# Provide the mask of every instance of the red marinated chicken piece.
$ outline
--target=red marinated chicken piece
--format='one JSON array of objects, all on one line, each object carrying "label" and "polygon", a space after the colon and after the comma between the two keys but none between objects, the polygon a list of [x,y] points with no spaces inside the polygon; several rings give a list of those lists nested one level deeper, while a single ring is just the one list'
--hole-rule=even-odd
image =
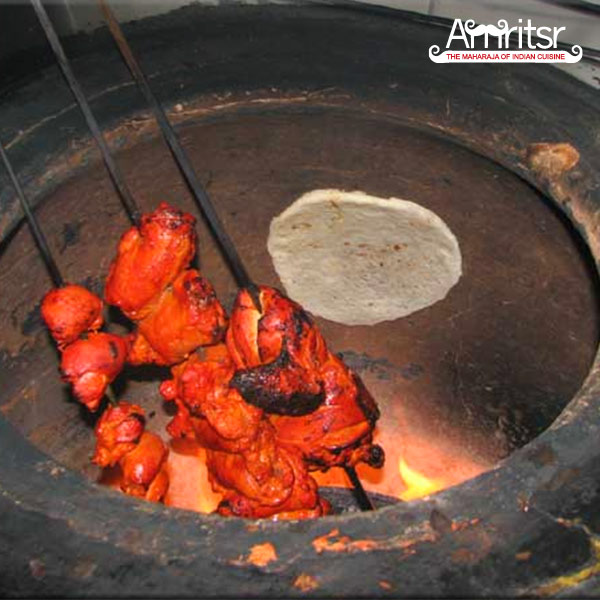
[{"label": "red marinated chicken piece", "polygon": [[44,297],[41,305],[41,315],[51,334],[61,350],[67,345],[79,338],[85,332],[98,330],[102,325],[102,302],[100,298],[82,286],[70,284],[60,288],[51,289]]},{"label": "red marinated chicken piece", "polygon": [[119,243],[117,256],[111,265],[105,288],[105,298],[108,303],[119,307],[125,315],[134,320],[139,320],[151,313],[162,292],[189,264],[195,252],[196,237],[194,228],[195,220],[190,214],[181,211],[163,202],[154,212],[142,216],[140,227],[132,227],[122,237]]},{"label": "red marinated chicken piece", "polygon": [[144,432],[133,450],[124,455],[119,462],[122,472],[121,488],[126,494],[143,498],[147,500],[157,502],[162,499],[168,490],[169,482],[167,467],[168,448],[159,436],[150,432]]},{"label": "red marinated chicken piece", "polygon": [[119,306],[126,316],[138,323],[128,361],[136,365],[150,363],[169,365],[180,363],[199,347],[222,341],[227,323],[226,315],[210,283],[196,269],[187,269],[195,251],[194,218],[162,202],[155,212],[143,215],[140,228],[133,227],[121,238],[117,256],[111,266],[105,290],[106,302]]},{"label": "red marinated chicken piece", "polygon": [[[187,362],[172,368],[173,379],[162,383],[160,387],[160,392],[166,400],[175,400],[178,404],[183,403],[183,419],[187,418],[186,414],[207,420],[207,428],[201,441],[204,447],[234,451],[248,447],[256,435],[259,424],[264,417],[261,410],[245,402],[238,392],[228,386],[234,371],[233,366],[223,344],[206,349],[204,362],[197,355],[193,355]],[[178,437],[178,420],[174,425],[170,424],[167,429],[171,435]],[[180,431],[190,431],[190,420],[187,427],[182,425]]]},{"label": "red marinated chicken piece", "polygon": [[63,378],[73,386],[73,392],[77,399],[84,404],[92,411],[96,411],[108,385],[110,384],[123,368],[129,348],[129,339],[106,333],[92,333],[85,339],[80,339],[69,345],[62,354],[61,367]]},{"label": "red marinated chicken piece", "polygon": [[277,443],[273,426],[265,418],[262,410],[245,402],[239,393],[228,385],[234,371],[234,367],[224,345],[207,348],[204,362],[194,355],[187,362],[172,369],[174,379],[161,384],[161,394],[168,400],[175,400],[179,412],[167,429],[173,436],[194,435],[197,441],[207,449],[207,464],[213,488],[225,496],[217,511],[221,514],[256,518],[277,515],[277,518],[302,518],[321,515],[328,510],[327,504],[319,499],[316,482],[309,476],[300,452],[292,447],[285,447]]},{"label": "red marinated chicken piece", "polygon": [[189,269],[180,273],[171,286],[165,289],[157,302],[153,311],[138,323],[138,329],[128,361],[133,364],[153,362],[163,365],[170,365],[182,362],[198,347],[217,343],[223,339],[227,323],[226,314],[217,298],[212,286],[197,270]]},{"label": "red marinated chicken piece", "polygon": [[221,515],[251,518],[301,519],[322,516],[330,511],[329,503],[319,497],[316,481],[310,476],[299,452],[294,447],[286,447],[277,443],[272,427],[265,419],[261,424],[258,434],[250,448],[243,452],[233,453],[211,450],[207,450],[207,465],[210,479],[214,489],[223,494],[223,499],[217,510]]},{"label": "red marinated chicken piece", "polygon": [[272,415],[271,419],[277,431],[277,439],[283,443],[289,443],[299,449],[311,468],[324,470],[334,466],[352,466],[362,461],[376,468],[383,466],[384,454],[381,447],[372,443],[372,435],[379,413],[376,403],[358,376],[348,369],[337,356],[330,354],[321,370],[325,391],[325,401],[312,413],[296,417]]},{"label": "red marinated chicken piece", "polygon": [[[255,308],[247,290],[240,291],[232,313],[227,338],[227,345],[238,369],[230,383],[246,400],[270,413],[280,444],[291,444],[298,449],[313,468],[325,469],[332,466],[352,466],[359,462],[365,462],[375,467],[383,466],[384,454],[380,447],[372,444],[372,433],[379,414],[377,406],[357,375],[329,352],[323,339],[311,319],[298,304],[288,299],[275,289],[262,286],[260,290],[261,313]],[[318,389],[318,394],[310,395]]]},{"label": "red marinated chicken piece", "polygon": [[96,450],[92,461],[101,467],[111,467],[117,464],[121,458],[134,449],[144,431],[145,423],[144,410],[139,406],[122,401],[116,406],[108,406],[95,426],[96,444]]},{"label": "red marinated chicken piece", "polygon": [[270,413],[293,415],[307,414],[313,411],[323,402],[325,395],[320,369],[328,354],[325,342],[308,315],[301,307],[272,288],[261,286],[259,295],[262,312],[256,309],[248,291],[242,290],[238,295],[231,317],[230,327],[227,333],[227,345],[237,369],[231,385],[240,391],[244,399]]},{"label": "red marinated chicken piece", "polygon": [[95,455],[92,460],[101,467],[112,467],[118,464],[121,472],[120,487],[127,494],[153,501],[161,501],[168,489],[169,481],[166,465],[168,450],[161,438],[155,434],[144,431],[145,422],[143,409],[139,406],[120,401],[118,405],[108,407],[96,425],[95,431],[97,439]]}]

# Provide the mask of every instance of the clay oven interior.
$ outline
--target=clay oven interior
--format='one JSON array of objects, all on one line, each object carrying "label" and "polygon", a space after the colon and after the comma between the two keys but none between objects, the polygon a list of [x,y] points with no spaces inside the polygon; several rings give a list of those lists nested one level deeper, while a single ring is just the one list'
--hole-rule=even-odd
[{"label": "clay oven interior", "polygon": [[[595,567],[598,430],[595,360],[598,338],[596,255],[600,110],[594,93],[551,67],[465,65],[442,70],[427,59],[426,48],[447,35],[424,18],[404,13],[316,6],[191,7],[129,25],[126,31],[255,280],[280,285],[265,246],[270,220],[301,194],[312,189],[331,187],[410,199],[436,211],[457,235],[463,256],[463,278],[443,301],[404,319],[375,326],[349,327],[317,320],[330,345],[361,375],[381,406],[380,438],[389,456],[384,473],[358,471],[381,509],[367,515],[353,511],[350,493],[338,491],[342,476],[323,479],[324,490],[338,505],[338,515],[309,522],[247,522],[138,502],[98,485],[90,463],[93,419],[71,399],[57,375],[57,355],[39,319],[39,300],[51,284],[3,172],[0,177],[1,378],[0,547],[8,565],[2,586],[27,592],[196,595],[345,596],[555,593],[558,575],[573,575],[567,589],[591,589]],[[17,81],[1,97],[0,130],[66,277],[100,292],[117,239],[129,223],[82,120],[57,69],[40,59],[44,69]],[[189,193],[106,31],[67,42],[79,75],[132,190],[145,210],[163,198],[194,212]],[[121,395],[141,400],[158,428],[170,418],[155,385],[168,371],[147,369],[132,371],[115,386]],[[229,308],[236,286],[208,231],[200,220],[199,264]],[[411,502],[397,502],[407,485],[397,468],[401,458],[445,491]],[[251,549],[267,542],[276,549],[276,559],[256,565]]]}]

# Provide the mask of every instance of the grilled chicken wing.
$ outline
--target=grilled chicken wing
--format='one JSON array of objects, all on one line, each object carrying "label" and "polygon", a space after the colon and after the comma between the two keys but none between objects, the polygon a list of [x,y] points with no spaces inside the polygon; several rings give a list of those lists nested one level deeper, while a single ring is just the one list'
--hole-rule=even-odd
[{"label": "grilled chicken wing", "polygon": [[107,303],[118,306],[127,317],[138,320],[150,314],[163,291],[189,264],[195,252],[196,239],[194,227],[195,219],[189,214],[183,212],[164,202],[153,213],[142,215],[140,227],[132,227],[122,237],[119,243],[117,256],[111,265],[105,288],[105,298]]},{"label": "grilled chicken wing", "polygon": [[190,269],[181,272],[170,286],[164,290],[151,313],[138,322],[138,330],[128,360],[131,364],[139,364],[151,362],[164,365],[170,365],[182,362],[198,347],[217,343],[223,339],[227,323],[225,312],[217,298],[212,285],[196,270]]},{"label": "grilled chicken wing", "polygon": [[96,411],[105,392],[107,387],[123,368],[129,348],[129,339],[106,333],[92,333],[85,339],[79,339],[68,346],[63,352],[61,362],[61,370],[64,380],[70,383],[73,387],[73,392],[77,399],[84,404],[92,411]]},{"label": "grilled chicken wing", "polygon": [[66,346],[76,340],[85,332],[98,330],[102,325],[102,300],[94,294],[82,286],[70,284],[60,288],[51,289],[44,297],[41,305],[41,315],[57,345],[61,350]]}]

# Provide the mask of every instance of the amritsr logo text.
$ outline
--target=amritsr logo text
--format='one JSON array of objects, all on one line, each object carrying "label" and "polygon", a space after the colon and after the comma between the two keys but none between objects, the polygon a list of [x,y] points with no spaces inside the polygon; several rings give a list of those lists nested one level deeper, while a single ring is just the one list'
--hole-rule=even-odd
[{"label": "amritsr logo text", "polygon": [[[501,18],[496,25],[478,25],[471,19],[464,22],[460,19],[455,19],[444,52],[436,45],[430,46],[429,55],[431,60],[438,63],[459,62],[553,62],[576,63],[582,58],[582,48],[578,45],[571,46],[570,50],[558,49],[559,35],[567,27],[535,27],[529,18],[525,25],[522,18],[518,20],[519,25],[510,28],[507,21]],[[480,48],[482,40],[484,49]]]}]

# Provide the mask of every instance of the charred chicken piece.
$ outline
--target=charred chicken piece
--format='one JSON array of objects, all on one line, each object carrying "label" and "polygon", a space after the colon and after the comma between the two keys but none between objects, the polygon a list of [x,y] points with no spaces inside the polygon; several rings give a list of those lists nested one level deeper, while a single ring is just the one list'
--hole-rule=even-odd
[{"label": "charred chicken piece", "polygon": [[96,411],[105,392],[107,387],[123,368],[129,348],[129,339],[106,333],[92,333],[85,339],[81,338],[69,345],[62,354],[61,369],[64,380],[72,385],[74,394],[79,401],[86,405],[89,410]]},{"label": "charred chicken piece", "polygon": [[152,362],[163,365],[170,365],[183,362],[197,347],[214,344],[221,341],[224,335],[227,323],[226,314],[217,298],[212,286],[197,270],[189,269],[180,273],[171,285],[163,291],[152,312],[138,322],[138,330],[128,360],[132,365]]},{"label": "charred chicken piece", "polygon": [[228,385],[235,370],[224,344],[206,349],[204,362],[194,355],[185,363],[172,369],[173,379],[161,385],[161,392],[166,400],[176,401],[178,408],[178,414],[168,427],[169,434],[176,436],[194,435],[197,441],[207,449],[207,464],[213,488],[225,496],[218,510],[219,514],[258,518],[282,514],[289,518],[302,518],[321,515],[329,508],[319,498],[316,482],[310,477],[299,450],[277,443],[275,431],[260,409],[245,402],[239,393]]},{"label": "charred chicken piece", "polygon": [[147,500],[157,502],[161,500],[168,490],[169,482],[167,467],[168,448],[159,436],[150,432],[144,432],[133,449],[122,457],[119,461],[123,476],[121,482],[121,490],[129,495],[143,498]]},{"label": "charred chicken piece", "polygon": [[84,287],[78,285],[70,284],[63,287],[53,289],[44,296],[41,306],[41,315],[57,345],[61,350],[66,346],[76,340],[84,333],[98,330],[102,325],[102,300]]},{"label": "charred chicken piece", "polygon": [[290,415],[299,415],[311,413],[324,401],[325,393],[319,367],[328,356],[325,342],[310,318],[300,305],[288,299],[272,288],[260,286],[261,314],[255,307],[248,291],[242,290],[238,295],[231,317],[230,327],[227,334],[227,345],[237,369],[231,383],[247,401],[270,413]]},{"label": "charred chicken piece", "polygon": [[[310,318],[301,307],[273,288],[260,286],[261,314],[256,310],[247,291],[240,291],[232,313],[227,338],[227,345],[238,368],[230,383],[245,399],[267,411],[277,431],[278,442],[295,446],[313,469],[324,469],[334,466],[352,466],[361,461],[376,467],[383,466],[384,454],[380,447],[372,444],[372,433],[379,415],[378,407],[358,376],[327,350],[325,342]],[[320,391],[313,396],[314,403],[307,401],[307,389]]]},{"label": "charred chicken piece", "polygon": [[111,467],[117,464],[119,460],[134,449],[139,441],[144,431],[145,423],[144,411],[140,406],[122,401],[116,406],[109,406],[104,412],[95,427],[96,443],[95,453],[92,461],[101,467]]},{"label": "charred chicken piece", "polygon": [[142,216],[140,227],[132,227],[122,237],[119,243],[117,256],[111,265],[105,288],[105,298],[107,303],[118,306],[126,316],[134,320],[139,320],[151,313],[162,292],[189,264],[195,252],[196,237],[194,229],[195,219],[189,214],[183,212],[164,202],[153,212]]},{"label": "charred chicken piece", "polygon": [[297,417],[278,416],[274,415],[271,419],[276,429],[278,440],[291,444],[300,450],[305,459],[313,469],[325,469],[335,466],[353,466],[360,462],[364,462],[375,468],[383,467],[384,453],[380,446],[372,444],[372,433],[380,414],[376,403],[358,376],[347,368],[337,356],[330,354],[321,371],[324,381],[325,401],[317,410],[310,414]]}]

